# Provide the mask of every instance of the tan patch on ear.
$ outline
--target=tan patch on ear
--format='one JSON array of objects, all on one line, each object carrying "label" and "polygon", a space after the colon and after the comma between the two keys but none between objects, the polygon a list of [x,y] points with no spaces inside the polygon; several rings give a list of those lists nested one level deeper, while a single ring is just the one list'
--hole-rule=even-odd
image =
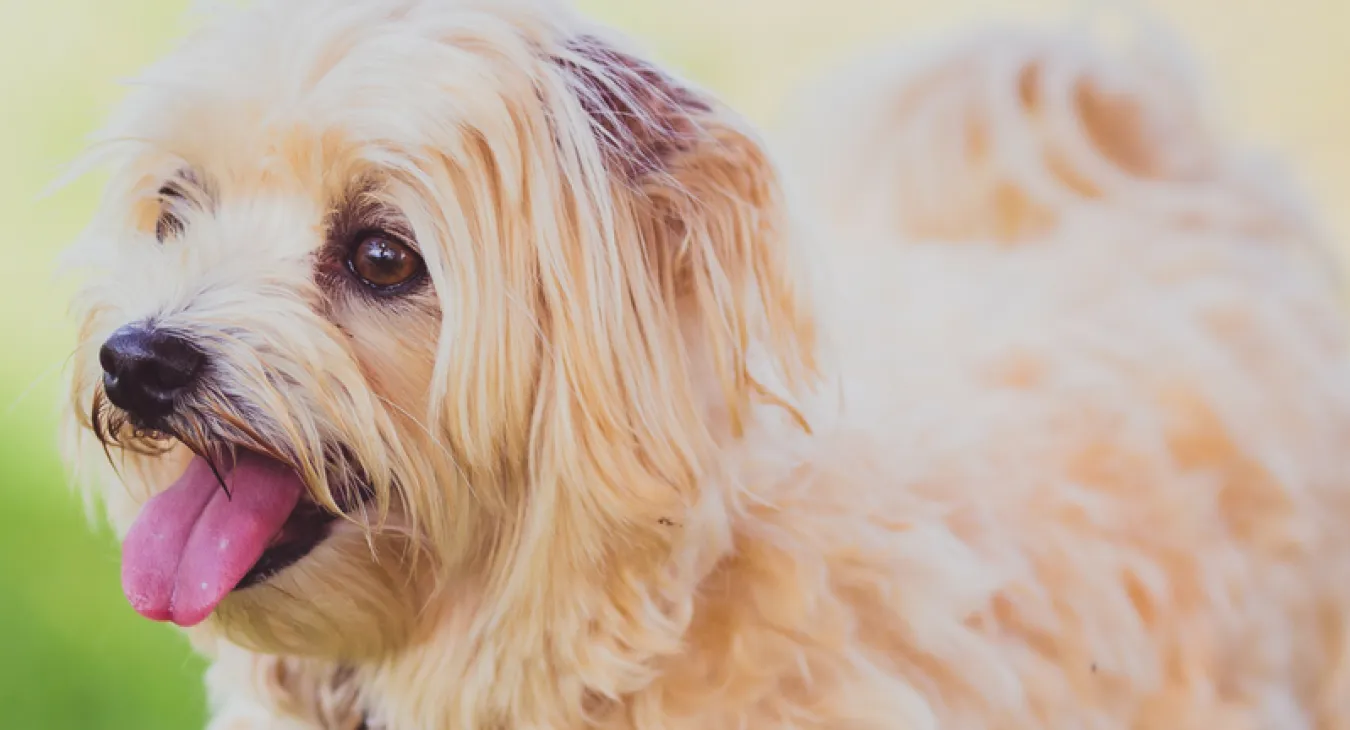
[{"label": "tan patch on ear", "polygon": [[583,109],[591,119],[598,138],[610,161],[630,175],[637,176],[663,169],[673,155],[690,150],[702,133],[696,118],[711,111],[711,106],[695,92],[649,63],[615,49],[595,37],[583,36],[567,44],[567,55],[555,57],[556,64],[566,72]]}]

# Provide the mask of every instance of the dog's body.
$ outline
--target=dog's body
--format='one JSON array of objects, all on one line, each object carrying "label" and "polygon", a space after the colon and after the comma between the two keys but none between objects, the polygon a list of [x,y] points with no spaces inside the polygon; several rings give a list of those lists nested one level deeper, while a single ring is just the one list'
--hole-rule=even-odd
[{"label": "dog's body", "polygon": [[[757,140],[710,98],[613,46],[559,9],[470,2],[289,0],[247,12],[191,43],[130,106],[112,136],[133,141],[88,250],[144,281],[90,286],[75,386],[77,410],[113,446],[162,446],[163,453],[112,452],[132,488],[104,495],[136,571],[160,571],[142,512],[172,523],[172,509],[142,506],[219,440],[294,468],[315,503],[349,515],[295,564],[205,605],[214,617],[190,632],[215,662],[209,677],[217,728],[831,728],[1350,728],[1346,617],[1350,604],[1350,459],[1350,346],[1337,293],[1305,217],[1196,121],[1186,88],[1049,37],[992,35],[892,77],[868,76],[803,134],[801,168],[810,196],[787,206]],[[96,351],[115,328],[142,319],[184,335],[207,359],[202,382],[150,422]],[[427,273],[368,293],[320,264],[335,246],[358,277],[341,221],[364,190],[378,205],[372,221],[416,242]],[[124,567],[129,599],[146,615],[196,625],[178,592],[160,601],[153,580]],[[801,216],[817,209],[826,223],[805,236]]]}]

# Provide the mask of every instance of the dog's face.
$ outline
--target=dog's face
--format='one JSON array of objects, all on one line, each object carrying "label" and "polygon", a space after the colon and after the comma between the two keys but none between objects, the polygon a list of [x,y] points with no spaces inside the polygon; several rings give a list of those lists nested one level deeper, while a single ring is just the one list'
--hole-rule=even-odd
[{"label": "dog's face", "polygon": [[747,374],[750,347],[759,342],[782,374],[803,371],[809,334],[778,239],[777,194],[771,169],[733,118],[653,67],[586,34],[564,12],[521,5],[430,0],[284,0],[233,13],[213,24],[144,75],[101,144],[115,171],[98,218],[73,253],[91,272],[76,308],[83,319],[72,384],[77,452],[113,465],[100,494],[124,541],[123,583],[130,602],[146,617],[217,628],[236,641],[272,651],[361,659],[395,651],[465,591],[486,606],[569,581],[577,591],[606,556],[657,562],[696,493],[703,462],[719,437],[707,410],[713,401],[731,424],[758,386]]}]

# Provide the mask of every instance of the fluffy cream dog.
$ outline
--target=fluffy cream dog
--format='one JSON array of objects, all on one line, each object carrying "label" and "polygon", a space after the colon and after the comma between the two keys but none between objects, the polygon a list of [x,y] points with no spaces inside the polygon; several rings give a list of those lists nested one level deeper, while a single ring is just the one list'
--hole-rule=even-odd
[{"label": "fluffy cream dog", "polygon": [[[212,659],[213,728],[573,729],[578,728],[1340,728],[1350,726],[1350,458],[1350,349],[1338,296],[1314,229],[1284,185],[1214,138],[1182,76],[1147,60],[1101,58],[1072,39],[998,32],[894,68],[875,62],[846,75],[805,126],[800,160],[809,196],[789,206],[760,140],[734,113],[559,7],[486,0],[274,0],[222,15],[144,75],[93,156],[114,170],[104,203],[74,259],[94,269],[80,297],[81,346],[73,364],[74,450],[124,541],[123,584],[136,611],[183,626]],[[819,208],[828,224],[803,235],[806,212]]]}]

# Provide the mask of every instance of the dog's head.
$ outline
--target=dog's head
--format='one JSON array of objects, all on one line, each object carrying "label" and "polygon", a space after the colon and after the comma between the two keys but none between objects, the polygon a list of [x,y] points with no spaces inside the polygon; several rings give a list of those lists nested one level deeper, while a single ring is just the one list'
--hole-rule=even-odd
[{"label": "dog's head", "polygon": [[[74,250],[74,262],[92,270],[76,306],[82,323],[72,382],[76,453],[112,465],[99,493],[124,542],[123,587],[139,613],[189,626],[203,621],[237,641],[266,650],[339,657],[372,657],[395,650],[462,587],[494,607],[562,598],[581,606],[588,586],[608,585],[608,600],[644,601],[637,583],[605,573],[648,570],[670,557],[717,453],[737,432],[753,400],[777,400],[811,371],[811,328],[792,269],[775,173],[741,122],[705,95],[601,37],[556,7],[459,0],[277,0],[219,18],[145,73],[94,152],[114,173],[96,220]],[[578,630],[605,618],[577,612]]]}]

